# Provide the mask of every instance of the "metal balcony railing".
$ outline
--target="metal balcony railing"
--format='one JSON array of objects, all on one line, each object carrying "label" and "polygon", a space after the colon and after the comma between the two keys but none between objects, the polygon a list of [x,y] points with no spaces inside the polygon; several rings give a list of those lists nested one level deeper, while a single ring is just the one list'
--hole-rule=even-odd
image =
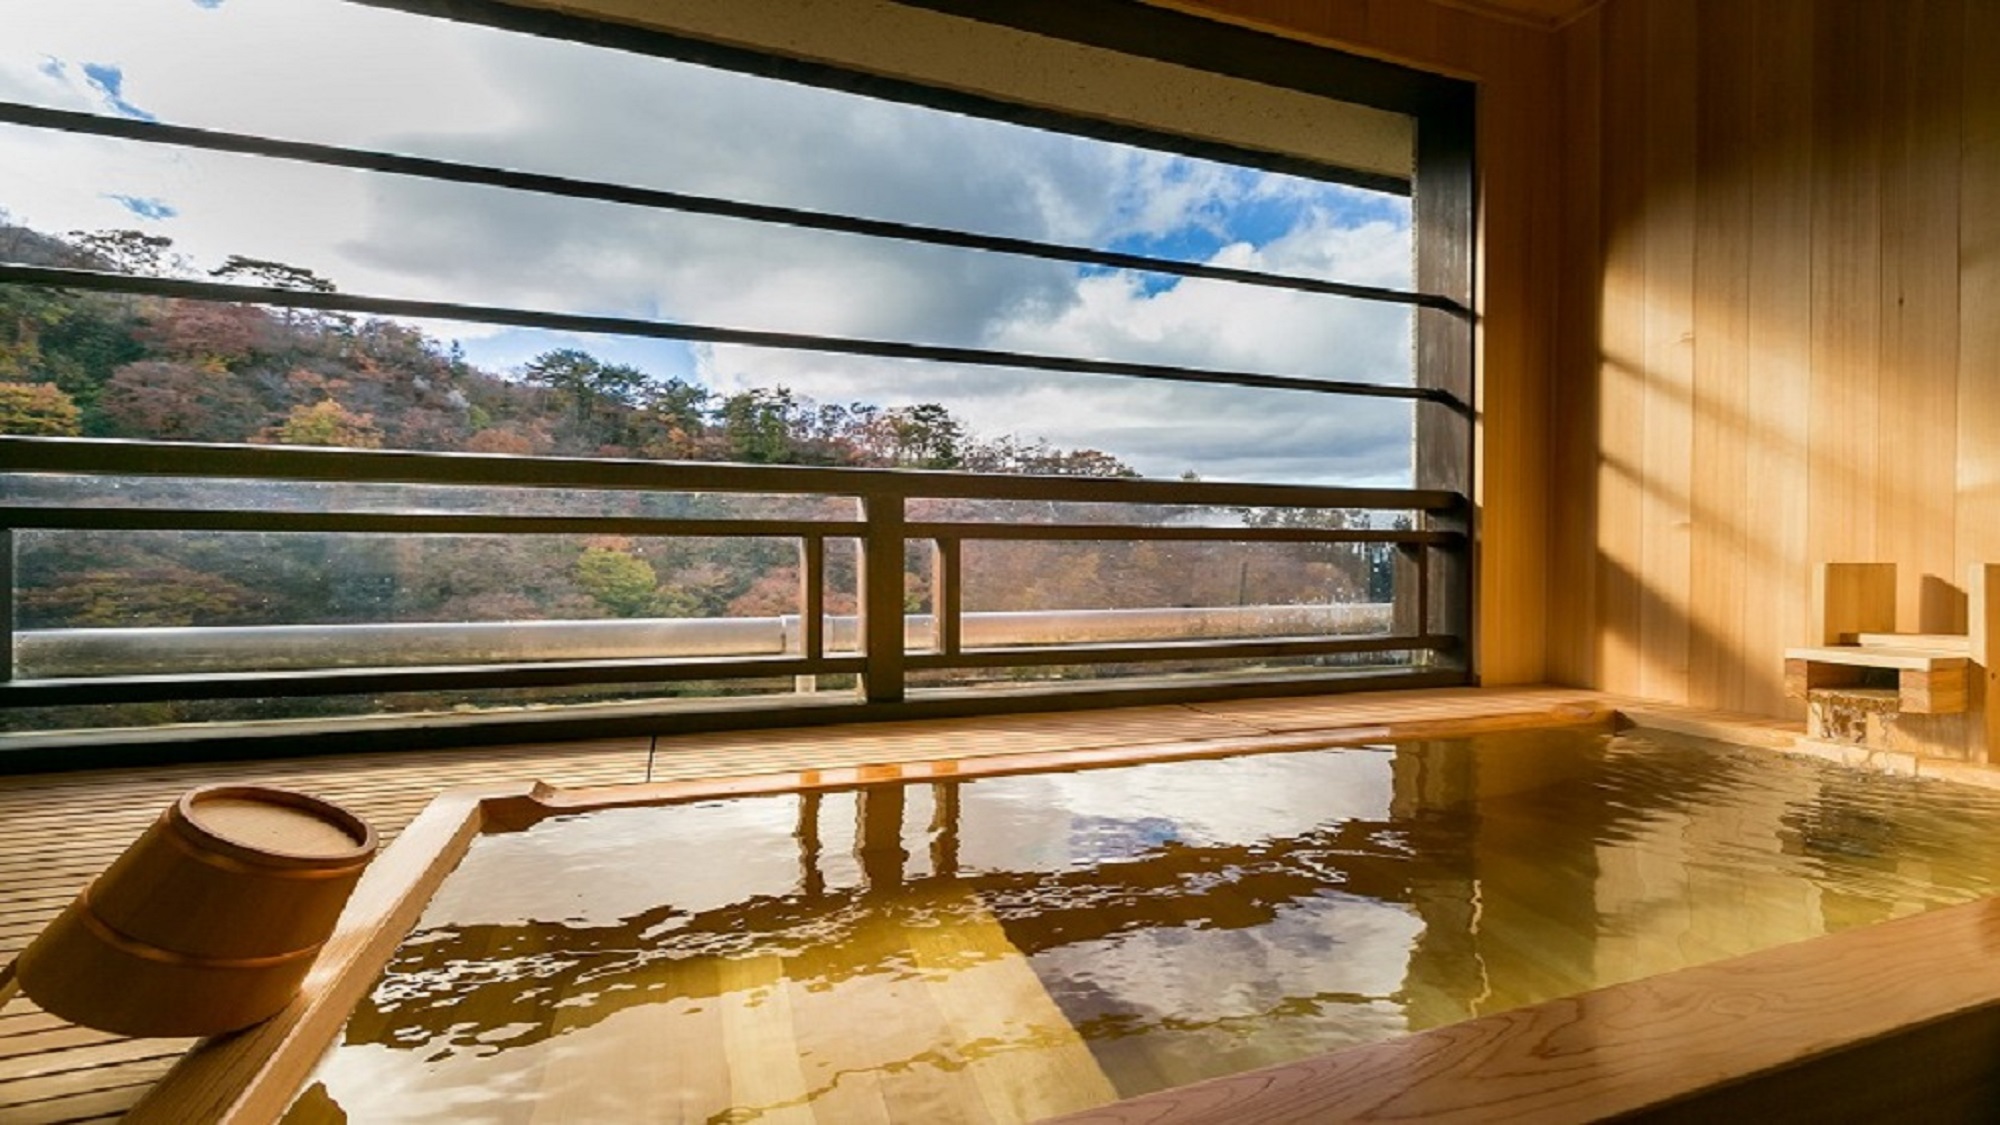
[{"label": "metal balcony railing", "polygon": [[[11,707],[859,675],[863,702],[892,705],[905,698],[908,673],[1044,665],[1126,665],[1193,660],[1256,660],[1367,653],[1435,654],[1428,672],[1446,671],[1463,638],[1433,629],[1433,573],[1432,556],[1464,552],[1465,536],[1432,522],[1460,520],[1461,499],[1451,492],[901,471],[534,458],[0,437],[0,553],[11,573],[0,587],[8,628],[0,706]],[[583,535],[789,539],[798,546],[800,612],[786,617],[645,621],[310,625],[191,629],[12,630],[14,536],[30,530],[431,535]],[[987,540],[1053,542],[1388,543],[1401,557],[1393,605],[1183,608],[983,614],[963,611],[962,545]],[[25,474],[56,474],[87,494],[121,478],[454,486],[491,489],[625,491],[851,499],[861,518],[669,519],[623,515],[464,514],[438,511],[275,510],[180,503],[62,506],[23,500]],[[1077,522],[1009,523],[909,519],[912,503],[946,500],[1414,512],[1415,527],[1203,526]],[[841,538],[860,543],[858,615],[827,612],[827,543]],[[907,544],[934,544],[930,614],[904,613]]]},{"label": "metal balcony railing", "polygon": [[[1413,366],[1336,380],[1302,370],[1193,368],[1125,358],[761,329],[728,324],[265,286],[0,261],[0,286],[389,318],[410,318],[1007,372],[1297,396],[1301,403],[1366,400],[1405,404],[1412,420],[1414,490],[596,460],[0,437],[0,709],[461,692],[856,676],[859,712],[876,718],[921,713],[909,682],[1014,667],[1171,668],[1220,661],[1276,668],[1312,689],[1469,683],[1473,622],[1473,246],[1472,86],[1360,61],[1336,73],[1322,53],[1258,44],[1247,77],[1338,100],[1359,100],[1415,118],[1414,180],[1372,186],[1413,193],[1415,284],[1406,290],[1145,254],[581,178],[514,152],[493,165],[0,100],[0,126],[363,175],[834,235],[860,249],[891,244],[1268,290],[1409,311]],[[285,625],[222,629],[16,629],[16,537],[49,532],[393,536],[593,536],[784,539],[796,545],[799,579],[796,615],[758,620]],[[1092,608],[1023,614],[966,613],[963,585],[967,543],[1369,544],[1394,556],[1393,602],[1362,607]],[[1346,171],[1253,148],[1156,133],[706,41],[482,0],[368,0],[378,6],[661,59],[683,60],[1045,128],[1352,183]],[[537,514],[344,503],[337,488],[294,511],[208,501],[198,484],[223,480],[513,490],[537,495],[723,493],[845,499],[846,513],[780,518],[654,518],[625,514]],[[1224,527],[1184,521],[1023,523],[927,517],[949,500],[1395,512],[1407,517]],[[1215,64],[1213,27],[1184,40],[1137,32],[1120,48],[1178,63]],[[829,544],[858,543],[858,614],[828,612]],[[931,544],[927,615],[905,613],[906,548]],[[144,502],[96,502],[131,476],[188,482]],[[73,502],[50,502],[25,484],[66,474]],[[1353,661],[1383,655],[1373,670],[1296,667],[1301,658]],[[266,202],[246,187],[244,207]]]},{"label": "metal balcony railing", "polygon": [[[32,673],[67,677],[148,675],[169,667],[188,673],[292,671],[337,667],[464,665],[622,659],[797,656],[804,650],[805,618],[797,614],[752,617],[184,627],[126,627],[23,630],[15,635],[16,666]],[[1383,636],[1392,632],[1392,603],[1365,603],[1176,608],[971,612],[961,613],[962,646],[969,651],[1087,643],[1166,642],[1341,635]],[[829,615],[822,623],[829,652],[858,652],[862,619],[857,615]],[[904,614],[905,651],[936,650],[939,620],[933,613]]]}]

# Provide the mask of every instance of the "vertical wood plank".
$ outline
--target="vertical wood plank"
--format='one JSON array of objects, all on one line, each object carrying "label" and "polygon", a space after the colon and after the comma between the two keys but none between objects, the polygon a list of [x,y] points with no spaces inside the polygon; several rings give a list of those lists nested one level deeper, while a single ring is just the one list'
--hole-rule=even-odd
[{"label": "vertical wood plank", "polygon": [[1970,676],[1968,706],[1974,717],[1971,727],[1973,738],[1968,757],[1975,762],[1991,762],[2000,742],[2000,687],[2000,564],[1978,563],[1967,567],[1965,588],[1968,600],[1968,651],[1974,664]]},{"label": "vertical wood plank", "polygon": [[1962,0],[1906,0],[1885,27],[1878,48],[1883,57],[1881,318],[1878,459],[1880,474],[1874,498],[1881,555],[1900,563],[1899,621],[1918,632],[1963,632],[1966,618],[1955,547],[1959,201],[1962,34]]},{"label": "vertical wood plank", "polygon": [[1642,120],[1649,72],[1641,7],[1621,2],[1604,8],[1603,127],[1600,138],[1603,182],[1601,290],[1601,337],[1595,370],[1599,391],[1597,541],[1597,628],[1599,687],[1610,692],[1640,693],[1642,646],[1640,615],[1644,576],[1642,508],[1646,291],[1643,230],[1646,190],[1643,131],[1632,124]]},{"label": "vertical wood plank", "polygon": [[[1962,69],[1962,156],[1958,210],[1960,218],[1958,357],[1956,479],[1957,573],[1965,573],[1974,565],[2000,562],[2000,209],[1993,202],[2000,199],[2000,67],[1967,59]],[[1966,0],[1962,9],[1962,40],[1968,44],[2000,43],[2000,6],[1983,0]]]},{"label": "vertical wood plank", "polygon": [[1878,558],[1874,491],[1877,486],[1881,228],[1880,199],[1883,6],[1863,4],[1822,11],[1814,29],[1814,117],[1812,323],[1813,356],[1809,430],[1808,555],[1815,562],[1867,562]]},{"label": "vertical wood plank", "polygon": [[1689,701],[1704,706],[1738,709],[1745,703],[1748,660],[1740,636],[1746,580],[1744,514],[1747,497],[1749,342],[1749,224],[1752,172],[1757,147],[1748,106],[1756,53],[1742,26],[1736,0],[1702,0],[1698,8],[1698,48],[1696,164],[1699,182],[1696,204],[1692,468],[1690,487]]},{"label": "vertical wood plank", "polygon": [[742,958],[718,958],[715,963],[719,991],[712,1003],[718,1011],[721,1053],[727,1061],[730,1114],[776,1125],[813,1125],[817,1116],[809,1102],[813,1093],[801,1066],[784,960],[778,954],[766,953]]},{"label": "vertical wood plank", "polygon": [[1603,10],[1596,7],[1561,32],[1563,88],[1561,95],[1563,172],[1560,193],[1562,262],[1557,279],[1556,350],[1550,395],[1549,552],[1549,678],[1555,682],[1573,684],[1597,683],[1600,675],[1596,637],[1600,624],[1597,552],[1600,484],[1596,440],[1600,426],[1601,328],[1601,272],[1603,264]]},{"label": "vertical wood plank", "polygon": [[[1546,562],[1548,536],[1549,406],[1554,297],[1557,283],[1559,168],[1554,160],[1485,162],[1485,152],[1555,152],[1560,122],[1556,66],[1527,66],[1518,80],[1482,88],[1482,211],[1486,218],[1481,251],[1484,266],[1478,301],[1482,326],[1479,447],[1475,485],[1483,517],[1484,540],[1479,578],[1484,625],[1480,632],[1482,682],[1489,684],[1538,683],[1547,675],[1549,582]],[[1472,45],[1474,69],[1492,73],[1554,52],[1550,36],[1521,26],[1498,28]],[[1495,285],[1496,275],[1514,280]]]},{"label": "vertical wood plank", "polygon": [[1644,427],[1641,494],[1642,526],[1641,674],[1638,691],[1649,699],[1688,699],[1691,563],[1690,552],[1695,250],[1697,53],[1696,22],[1685,5],[1652,0],[1644,8],[1648,76],[1643,115],[1645,191]]},{"label": "vertical wood plank", "polygon": [[1810,643],[1817,645],[1855,644],[1857,634],[1892,632],[1895,624],[1897,592],[1897,568],[1892,563],[1851,563],[1836,562],[1822,564],[1814,568],[1811,587],[1813,613]]},{"label": "vertical wood plank", "polygon": [[1745,560],[1740,651],[1747,688],[1742,705],[1755,713],[1803,715],[1803,704],[1785,698],[1781,657],[1785,647],[1809,642],[1810,562],[1807,557],[1807,441],[1811,381],[1812,169],[1814,0],[1756,0],[1748,38],[1756,45],[1748,110],[1756,141],[1747,232],[1749,251],[1747,387],[1743,396],[1746,492],[1744,498]]}]

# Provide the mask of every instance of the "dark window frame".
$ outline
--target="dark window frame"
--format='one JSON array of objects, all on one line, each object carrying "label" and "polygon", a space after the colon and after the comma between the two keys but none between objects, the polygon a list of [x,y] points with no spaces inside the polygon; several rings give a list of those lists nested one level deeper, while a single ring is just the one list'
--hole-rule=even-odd
[{"label": "dark window frame", "polygon": [[[1415,174],[1411,182],[1330,168],[1320,163],[1091,119],[671,34],[490,0],[349,0],[382,8],[692,62],[1242,165],[1412,195],[1416,241],[1415,294],[1401,297],[1415,307],[1415,387],[1389,393],[1414,400],[1414,489],[1457,498],[1423,510],[1419,532],[1459,544],[1449,550],[1419,545],[1403,552],[1404,574],[1430,595],[1399,604],[1398,635],[1457,639],[1458,646],[1426,681],[1476,684],[1476,539],[1473,534],[1474,309],[1476,87],[1471,83],[1125,0],[1023,0],[1000,6],[969,0],[893,0],[902,4],[1408,115],[1416,122]],[[861,708],[780,708],[637,718],[609,724],[582,718],[558,730],[497,722],[463,730],[436,728],[387,736],[378,730],[323,731],[271,739],[212,734],[174,741],[170,757],[181,759],[340,751],[396,745],[430,745],[707,729],[719,720],[743,728],[1337,691],[1350,685],[1321,681],[1155,687],[1092,686],[990,702],[903,699],[901,655],[891,656],[893,690],[870,690]],[[156,735],[125,744],[8,754],[0,772],[160,760]],[[901,616],[885,614],[871,624],[871,645],[901,650]],[[182,282],[110,279],[103,287],[136,291],[202,287]],[[34,469],[37,455],[24,443],[14,469]],[[0,573],[0,611],[12,597],[11,574]],[[294,303],[309,306],[342,298],[300,294]],[[1325,389],[1333,393],[1370,394],[1369,388]],[[219,286],[216,300],[237,299]]]}]

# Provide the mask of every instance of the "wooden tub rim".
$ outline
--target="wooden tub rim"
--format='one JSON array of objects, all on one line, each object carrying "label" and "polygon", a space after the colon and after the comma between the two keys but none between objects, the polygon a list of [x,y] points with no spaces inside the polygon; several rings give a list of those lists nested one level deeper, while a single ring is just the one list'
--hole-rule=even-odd
[{"label": "wooden tub rim", "polygon": [[[1657,1109],[1973,1011],[2000,1008],[2000,896],[1906,917],[1286,1063],[1139,1096],[1056,1119],[1071,1125],[1222,1121],[1409,1120],[1470,1125],[1506,1118],[1546,1123],[1594,1121]],[[1570,704],[1531,712],[1051,754],[1034,753],[797,771],[789,773],[567,789],[534,782],[452,788],[430,802],[368,871],[298,999],[267,1023],[197,1044],[124,1118],[139,1125],[203,1120],[225,1125],[251,1125],[279,1119],[440,884],[479,834],[519,831],[549,817],[589,811],[948,778],[961,779],[1453,736],[1491,731],[1609,723],[1616,729],[1653,726],[1646,708],[1605,709]],[[1879,944],[1885,935],[1904,955],[1879,965],[1889,976],[1869,989],[1867,1007],[1842,1009],[1843,1018],[1771,1001],[1770,986],[1805,965],[1839,962],[1845,946]],[[1620,1037],[1676,1011],[1723,1016],[1684,1036],[1649,1043],[1650,1054],[1676,1062],[1668,1074],[1593,1063]],[[1774,749],[1767,727],[1745,725],[1738,745]],[[1805,1019],[1809,1032],[1770,1026]],[[1683,1065],[1692,1055],[1714,1056],[1706,1065]],[[1708,722],[1702,736],[1726,737]],[[1689,733],[1664,720],[1657,729]]]}]

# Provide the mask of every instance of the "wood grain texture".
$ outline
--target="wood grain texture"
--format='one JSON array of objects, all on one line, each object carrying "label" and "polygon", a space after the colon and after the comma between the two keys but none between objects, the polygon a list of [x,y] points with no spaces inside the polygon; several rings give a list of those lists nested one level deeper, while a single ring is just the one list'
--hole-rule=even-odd
[{"label": "wood grain texture", "polygon": [[1897,569],[1894,564],[1834,561],[1812,568],[1810,640],[1819,645],[1849,644],[1862,634],[1895,632]]},{"label": "wood grain texture", "polygon": [[[1886,1044],[1895,1054],[1903,1031],[2000,1010],[2000,960],[1990,956],[2000,905],[1995,899],[1460,1022],[1431,1032],[1188,1086],[1063,1118],[1067,1121],[1515,1120],[1564,1121],[1653,1112],[1692,1096],[1726,1107],[1787,1067]],[[998,775],[1050,765],[1046,752],[933,762],[906,761],[763,778],[712,777],[592,790],[487,786],[488,795],[448,793],[406,830],[342,931],[357,960],[331,969],[323,996],[272,1026],[198,1051],[131,1119],[264,1121],[304,1076],[289,1059],[310,1058],[335,1031],[368,962],[388,956],[382,938],[407,927],[428,891],[422,886],[462,845],[464,832],[483,823],[510,830],[551,814],[765,791],[774,786],[850,786],[864,779]],[[914,929],[892,920],[872,939],[911,954],[929,1001],[863,1019],[887,1036],[916,1020],[976,1029],[972,1040],[997,1048],[968,1061],[973,1097],[956,1084],[926,1119],[944,1104],[980,1120],[979,1104],[1003,1119],[1054,1112],[1101,1099],[1109,1088],[1082,1044],[1058,1033],[1061,1016],[989,914],[948,907],[953,923]],[[721,967],[723,999],[705,1054],[726,1058],[727,1084],[756,1104],[787,1108],[805,1084],[784,1044],[804,1035],[822,1060],[841,1034],[802,993],[782,991],[793,967],[774,957]],[[1465,692],[1430,700],[1418,725],[1451,721],[1472,730],[1585,713],[1605,702],[1569,692]],[[596,1105],[592,1068],[627,1062],[576,1057],[549,1087],[578,1113]],[[1111,764],[1167,754],[1198,757],[1222,747],[1186,744],[1113,746],[1062,760]],[[2000,1081],[2000,1063],[1977,1063],[1960,1042],[1927,1042],[1960,1058],[1952,1082],[1980,1091]],[[1669,730],[1676,719],[1724,734],[1735,729],[1723,717],[1667,708],[1656,715]],[[225,1095],[224,1073],[274,1077],[240,1098]],[[1333,704],[1320,714],[1327,731],[1353,730],[1355,715]],[[1213,743],[1273,747],[1301,739],[1269,733]],[[971,970],[946,978],[933,971],[970,963]],[[1994,965],[1957,971],[1982,955]],[[951,741],[956,751],[970,741],[962,728]],[[180,1101],[189,1076],[196,1100]]]},{"label": "wood grain texture", "polygon": [[[1580,265],[1601,250],[1596,277],[1559,287],[1557,414],[1558,465],[1598,459],[1597,522],[1559,521],[1551,530],[1552,567],[1595,566],[1596,604],[1555,614],[1550,664],[1578,683],[1651,697],[1797,716],[1782,696],[1778,653],[1805,640],[1811,568],[1829,560],[1898,562],[1896,628],[1948,633],[1965,627],[1964,568],[2000,556],[2000,225],[1990,204],[2000,187],[2000,85],[1966,45],[1993,41],[1997,18],[1984,0],[1833,4],[1794,0],[1688,4],[1669,0],[1614,0],[1559,32],[1571,99],[1598,94],[1595,107],[1564,106],[1564,261]],[[1686,383],[1676,333],[1692,294],[1692,383]],[[1682,113],[1695,122],[1691,165]],[[1565,655],[1594,649],[1595,663]]]},{"label": "wood grain texture", "polygon": [[1685,5],[1652,4],[1641,9],[1647,74],[1639,133],[1647,139],[1642,151],[1632,155],[1643,170],[1648,221],[1641,234],[1645,289],[1642,364],[1638,376],[1646,420],[1641,445],[1640,480],[1641,544],[1639,560],[1645,578],[1639,613],[1640,648],[1643,654],[1638,691],[1651,698],[1688,698],[1692,616],[1691,497],[1693,482],[1696,201],[1697,21],[1689,18]]},{"label": "wood grain texture", "polygon": [[1602,67],[1602,107],[1596,135],[1570,142],[1577,151],[1595,153],[1601,173],[1601,227],[1596,233],[1599,287],[1596,310],[1585,313],[1598,323],[1593,366],[1577,376],[1596,379],[1599,408],[1595,432],[1597,471],[1596,541],[1587,549],[1596,559],[1596,619],[1583,625],[1597,647],[1595,683],[1618,684],[1621,691],[1638,694],[1647,660],[1640,624],[1644,599],[1643,526],[1645,411],[1644,371],[1647,289],[1641,229],[1647,191],[1643,163],[1630,151],[1632,127],[1611,128],[1610,122],[1637,122],[1643,118],[1648,71],[1643,13],[1629,5],[1611,5],[1600,20],[1585,21],[1601,34],[1603,57],[1616,59],[1616,65]]},{"label": "wood grain texture", "polygon": [[1806,550],[1807,512],[1800,499],[1806,489],[1811,341],[1809,287],[1800,283],[1811,271],[1810,144],[1813,0],[1757,0],[1748,37],[1756,45],[1748,114],[1755,123],[1756,157],[1749,169],[1751,196],[1746,222],[1750,257],[1746,327],[1750,348],[1740,438],[1745,448],[1745,494],[1741,522],[1744,569],[1743,622],[1734,661],[1717,674],[1734,674],[1748,685],[1743,705],[1762,714],[1799,716],[1801,707],[1785,702],[1777,670],[1765,657],[1770,652],[1808,639],[1809,591],[1795,580],[1811,563]]},{"label": "wood grain texture", "polygon": [[[137,1125],[194,1121],[255,1123],[273,1120],[281,1114],[317,1060],[321,1047],[304,1045],[316,1036],[322,1045],[345,1021],[347,1011],[364,996],[380,967],[415,922],[418,914],[482,825],[478,799],[458,790],[428,806],[397,838],[404,846],[371,869],[294,1001],[271,1019],[236,1034],[209,1042],[209,1049],[190,1055],[176,1067],[174,1086],[144,1099],[126,1118]],[[522,791],[525,783],[487,787],[496,793]],[[252,1082],[262,1082],[249,1097],[243,1093]]]},{"label": "wood grain texture", "polygon": [[[393,841],[441,789],[536,777],[574,788],[654,781],[767,773],[816,766],[829,771],[954,756],[1105,750],[1136,744],[1295,735],[1335,727],[1377,735],[1402,723],[1419,737],[1428,727],[1482,713],[1509,722],[1586,717],[1605,706],[1600,696],[1572,689],[1452,690],[1252,701],[930,723],[913,722],[767,732],[726,732],[661,740],[656,755],[642,739],[428,752],[359,754],[286,761],[180,765],[144,769],[0,777],[0,958],[9,958],[182,792],[202,784],[251,781],[313,792],[351,808]],[[19,998],[0,1011],[0,1122],[27,1125],[117,1116],[130,1110],[190,1044],[182,1039],[129,1040],[67,1024]]]},{"label": "wood grain texture", "polygon": [[1965,571],[1968,603],[1968,627],[1965,643],[1970,661],[1967,706],[1974,718],[1969,725],[1966,753],[1968,760],[1983,764],[1993,760],[1996,747],[2000,749],[2000,709],[1992,705],[2000,696],[2000,645],[2000,563],[1981,563],[1968,566]]},{"label": "wood grain texture", "polygon": [[[1486,730],[1580,722],[1609,726],[1614,713],[1568,700],[1549,706],[1549,692],[1515,697],[1522,709],[1435,716],[1190,741],[1129,743],[1088,749],[965,754],[965,729],[949,750],[929,738],[913,739],[906,750],[929,747],[933,759],[902,758],[833,768],[797,761],[793,770],[747,776],[707,776],[604,787],[553,788],[537,782],[494,783],[447,791],[426,806],[362,882],[309,980],[293,1003],[268,1022],[192,1050],[127,1118],[140,1125],[198,1121],[246,1125],[273,1119],[289,1104],[323,1051],[476,835],[483,831],[516,831],[560,814],[772,793],[811,791],[917,778],[966,778],[1298,749],[1399,738],[1460,736]],[[1079,1043],[1015,1054],[1048,1040],[1054,1004],[1037,985],[1030,989],[1014,970],[1027,971],[1017,960],[972,985],[989,991],[983,1001],[954,987],[932,989],[939,1016],[954,1024],[994,1017],[993,1007],[1006,997],[1004,1024],[1044,1028],[1004,1047],[1005,1063],[974,1065],[981,1096],[1004,1121],[1044,1115],[1098,1102],[1111,1089]],[[763,1055],[795,1039],[791,1024],[779,1029],[751,996],[738,1011],[725,1011],[721,1027],[732,1084],[751,1083],[756,1104],[784,1105],[804,1088]],[[891,935],[891,945],[916,950],[918,965],[943,956],[954,943],[977,945],[994,959],[1011,948],[990,916],[956,911],[969,925],[955,935]],[[583,1061],[549,1084],[557,1103],[553,1119],[614,1113],[598,1100],[603,1084],[590,1079],[596,1061]],[[991,1044],[1007,1040],[990,1026],[967,1041]],[[907,1016],[899,1009],[883,1015],[883,1032]],[[765,967],[772,985],[787,971],[775,962]],[[724,991],[743,992],[756,982],[723,982]],[[725,976],[751,970],[738,966],[720,969]]]},{"label": "wood grain texture", "polygon": [[1480,511],[1479,623],[1481,680],[1494,685],[1538,682],[1546,678],[1551,577],[1547,548],[1551,515],[1550,398],[1554,359],[1554,308],[1550,300],[1561,270],[1554,160],[1527,161],[1496,155],[1556,152],[1560,125],[1561,76],[1547,36],[1527,28],[1485,29],[1472,36],[1472,26],[1460,21],[1455,30],[1466,39],[1474,72],[1482,76],[1479,143],[1483,232],[1478,249],[1480,332],[1477,354],[1479,418],[1474,496]]},{"label": "wood grain texture", "polygon": [[[1554,370],[1573,374],[1550,399],[1550,544],[1584,545],[1598,542],[1602,482],[1597,444],[1602,394],[1598,376],[1604,360],[1598,330],[1601,320],[1599,276],[1602,263],[1603,162],[1596,142],[1601,136],[1604,78],[1596,45],[1602,35],[1603,10],[1597,7],[1581,17],[1582,29],[1561,39],[1561,128],[1563,138],[1591,143],[1561,145],[1560,210],[1567,227],[1558,242],[1557,308],[1569,318],[1555,338]],[[1595,550],[1549,551],[1548,676],[1553,682],[1596,683],[1600,647],[1594,632],[1599,612],[1598,560]]]},{"label": "wood grain texture", "polygon": [[[1958,574],[1977,564],[2000,562],[2000,209],[1990,204],[2000,197],[2000,116],[2000,67],[1968,60],[1962,68],[1961,144],[1962,163],[1959,176],[1958,318],[1960,379],[1957,386],[1956,499]],[[1982,44],[2000,41],[2000,7],[1989,3],[1968,3],[1963,6],[1962,41]]]},{"label": "wood grain texture", "polygon": [[1965,712],[1969,696],[1969,673],[1965,667],[1936,669],[1932,671],[1905,671],[1898,674],[1900,711],[1911,714],[1947,714]]},{"label": "wood grain texture", "polygon": [[1748,582],[1746,509],[1753,486],[1747,479],[1749,443],[1743,440],[1750,387],[1749,335],[1751,164],[1757,121],[1741,109],[1751,101],[1756,46],[1746,37],[1729,33],[1721,11],[1732,6],[1729,0],[1703,0],[1698,9],[1696,57],[1704,62],[1695,76],[1696,165],[1695,260],[1701,283],[1693,295],[1693,379],[1690,418],[1714,419],[1715,425],[1691,425],[1688,693],[1716,700],[1719,706],[1741,709],[1748,693],[1749,680],[1736,673]]},{"label": "wood grain texture", "polygon": [[1814,23],[1812,230],[1812,384],[1809,427],[1808,550],[1813,557],[1830,561],[1878,560],[1874,494],[1878,483],[1880,264],[1884,249],[1880,214],[1883,14],[1880,5],[1854,5],[1836,19],[1820,11]]},{"label": "wood grain texture", "polygon": [[1963,8],[1960,0],[1910,0],[1884,26],[1881,220],[1883,228],[1878,455],[1881,477],[1875,496],[1880,555],[1902,563],[1897,612],[1902,628],[1938,632],[1964,631],[1965,607],[1955,546],[1958,337],[1959,231],[1962,36]]}]

